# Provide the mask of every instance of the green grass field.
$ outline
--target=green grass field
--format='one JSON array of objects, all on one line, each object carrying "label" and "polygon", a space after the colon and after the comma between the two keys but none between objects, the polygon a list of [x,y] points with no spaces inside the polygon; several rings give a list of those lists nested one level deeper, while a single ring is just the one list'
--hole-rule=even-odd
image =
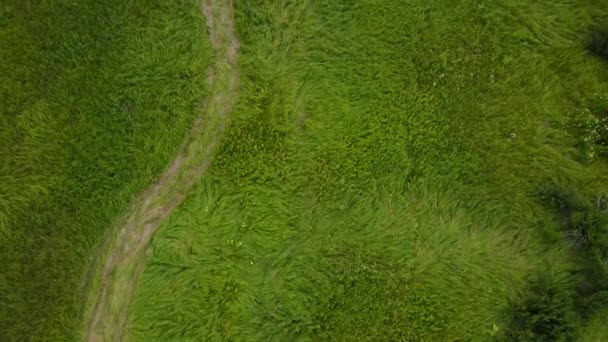
[{"label": "green grass field", "polygon": [[206,29],[194,1],[33,1],[4,1],[0,6],[0,135],[0,307],[0,341],[46,340],[76,340],[81,326],[86,267],[104,233],[127,207],[132,198],[154,180],[169,161],[191,124],[206,91],[206,71],[211,49],[205,45]]},{"label": "green grass field", "polygon": [[[153,238],[149,260],[138,284],[127,330],[131,341],[267,340],[354,341],[485,341],[599,341],[608,340],[608,106],[608,59],[587,50],[589,32],[608,23],[607,0],[561,0],[553,2],[522,0],[430,1],[344,0],[235,1],[236,27],[240,42],[238,102],[211,168]],[[206,95],[206,66],[213,57],[196,1],[108,1],[81,4],[36,2],[0,6],[0,75],[7,75],[0,84],[0,340],[75,340],[82,335],[83,292],[89,260],[104,235],[138,192],[146,188],[168,163]]]}]

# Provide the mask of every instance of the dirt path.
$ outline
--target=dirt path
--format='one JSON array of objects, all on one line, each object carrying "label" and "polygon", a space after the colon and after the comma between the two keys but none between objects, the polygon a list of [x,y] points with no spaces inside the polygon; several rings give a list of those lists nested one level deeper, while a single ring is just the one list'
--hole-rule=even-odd
[{"label": "dirt path", "polygon": [[86,316],[85,337],[87,341],[120,341],[126,338],[126,327],[130,305],[139,276],[145,264],[146,254],[151,237],[162,223],[181,202],[196,182],[209,167],[219,139],[223,133],[227,118],[236,102],[239,77],[237,69],[237,55],[239,47],[234,25],[232,0],[201,0],[201,10],[206,20],[210,41],[215,51],[215,58],[208,71],[208,79],[210,94],[203,105],[201,115],[196,120],[190,133],[181,146],[173,162],[159,179],[145,192],[141,194],[124,216],[103,247],[104,256],[94,265],[91,272],[92,284],[88,292],[88,301],[90,308]]}]

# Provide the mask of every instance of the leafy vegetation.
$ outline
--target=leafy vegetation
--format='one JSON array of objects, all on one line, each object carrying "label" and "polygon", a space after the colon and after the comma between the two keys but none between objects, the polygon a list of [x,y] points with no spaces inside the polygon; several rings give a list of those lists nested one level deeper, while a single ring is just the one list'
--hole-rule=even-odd
[{"label": "leafy vegetation", "polygon": [[165,167],[188,129],[205,93],[206,71],[210,48],[205,43],[206,31],[195,1],[160,2],[156,1],[12,1],[0,3],[0,191],[0,341],[45,340],[78,340],[86,279],[85,271],[91,257],[96,254],[95,247],[136,194],[146,187]]}]

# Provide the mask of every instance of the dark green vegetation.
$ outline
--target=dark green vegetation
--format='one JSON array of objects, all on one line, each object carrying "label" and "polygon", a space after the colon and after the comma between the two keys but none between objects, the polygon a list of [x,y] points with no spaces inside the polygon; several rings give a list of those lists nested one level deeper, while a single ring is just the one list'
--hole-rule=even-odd
[{"label": "dark green vegetation", "polygon": [[85,269],[96,245],[138,192],[145,188],[165,167],[190,126],[205,93],[206,71],[210,48],[205,45],[206,31],[195,1],[11,1],[0,4],[0,341],[46,340],[76,340],[82,323],[82,308],[86,283]]},{"label": "dark green vegetation", "polygon": [[[577,277],[573,279],[575,285],[570,292],[553,293],[554,297],[561,296],[568,296],[567,300],[571,303],[571,312],[577,312],[584,320],[594,316],[605,317],[608,306],[608,248],[608,211],[606,194],[596,196],[592,201],[580,196],[576,191],[561,189],[554,186],[549,186],[544,188],[542,196],[559,217],[566,241],[570,243],[578,260]],[[545,310],[537,310],[534,312],[549,313],[555,313],[559,311]],[[562,313],[558,314],[563,319],[568,312]],[[555,324],[553,328],[559,328]]]},{"label": "dark green vegetation", "polygon": [[588,47],[591,52],[601,57],[608,59],[608,28],[596,28],[591,32],[589,40],[589,45]]},{"label": "dark green vegetation", "polygon": [[[604,229],[600,207],[591,204],[608,192],[608,171],[598,134],[608,89],[608,64],[587,51],[588,28],[606,21],[608,9],[605,2],[579,1],[329,1],[237,1],[237,26],[241,42],[239,103],[212,169],[154,239],[152,257],[141,280],[129,329],[134,340],[434,340],[606,340],[607,313],[600,281],[607,263],[600,246]],[[550,194],[546,184],[581,201]]]},{"label": "dark green vegetation", "polygon": [[568,296],[567,291],[556,287],[552,284],[543,283],[539,281],[530,287],[526,296],[522,303],[514,304],[512,310],[512,320],[507,332],[507,339],[515,341],[545,340],[550,341],[569,340],[573,337],[575,317],[572,308],[571,298]]},{"label": "dark green vegetation", "polygon": [[[608,105],[608,64],[588,41],[589,28],[608,23],[608,3],[604,0],[531,1],[527,0],[429,1],[353,0],[283,1],[235,1],[237,30],[241,41],[239,101],[212,168],[154,238],[152,256],[139,284],[129,326],[133,340],[486,340],[608,340],[606,221],[608,183],[605,110]],[[2,81],[0,91],[0,232],[0,340],[76,339],[81,322],[82,290],[78,290],[88,254],[131,199],[161,171],[188,127],[203,95],[208,50],[201,42],[204,29],[195,2],[84,1],[81,6],[61,1],[51,5],[19,4],[0,7],[0,48]]]},{"label": "dark green vegetation", "polygon": [[[513,329],[521,336],[550,336],[549,340],[555,340],[560,337],[570,337],[574,331],[576,320],[575,312],[583,321],[593,317],[605,317],[608,306],[608,239],[608,210],[606,193],[600,194],[589,200],[576,191],[550,185],[542,188],[541,197],[558,217],[557,230],[563,233],[548,239],[556,243],[563,239],[568,243],[577,261],[576,276],[570,279],[571,283],[560,289],[557,284],[545,281],[531,291],[532,295],[524,305],[515,308],[516,315],[515,322],[526,322]],[[549,229],[550,234],[556,232]]]}]

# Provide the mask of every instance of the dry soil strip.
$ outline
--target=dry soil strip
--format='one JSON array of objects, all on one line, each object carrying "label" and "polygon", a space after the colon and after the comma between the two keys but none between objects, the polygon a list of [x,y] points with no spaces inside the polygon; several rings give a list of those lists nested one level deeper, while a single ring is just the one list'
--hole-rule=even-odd
[{"label": "dry soil strip", "polygon": [[126,339],[126,326],[130,306],[139,275],[145,265],[146,253],[151,237],[162,223],[181,202],[196,182],[209,167],[219,139],[223,133],[227,117],[236,103],[238,83],[237,56],[239,45],[235,30],[233,15],[232,0],[201,0],[200,6],[207,23],[210,42],[215,51],[215,58],[208,71],[208,79],[210,94],[204,104],[201,116],[197,118],[190,133],[181,146],[177,155],[167,170],[147,191],[140,195],[119,223],[117,228],[107,242],[103,260],[93,266],[94,279],[88,296],[91,307],[87,313],[85,335],[86,341],[120,341]]}]

